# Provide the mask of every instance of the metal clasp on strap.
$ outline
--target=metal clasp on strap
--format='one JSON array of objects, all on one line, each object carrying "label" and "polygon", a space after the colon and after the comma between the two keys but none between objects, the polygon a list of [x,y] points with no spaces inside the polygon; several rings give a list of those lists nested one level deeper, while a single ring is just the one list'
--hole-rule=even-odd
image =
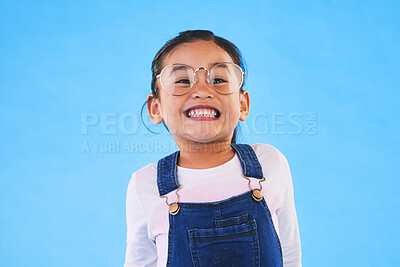
[{"label": "metal clasp on strap", "polygon": [[261,193],[262,187],[262,186],[261,182],[265,181],[266,177],[265,179],[264,175],[262,180],[259,180],[260,189],[253,189],[251,186],[251,180],[249,178],[242,174],[242,176],[246,178],[249,182],[249,187],[252,191],[253,192],[252,197],[257,201],[261,201],[263,198],[263,194]]},{"label": "metal clasp on strap", "polygon": [[166,203],[169,207],[169,212],[171,215],[175,215],[179,213],[180,209],[179,204],[178,206],[179,198],[178,192],[181,188],[181,184],[178,189],[177,189],[175,193],[176,193],[177,197],[177,201],[173,203],[169,204],[168,201],[168,197],[166,196],[159,196],[165,198],[166,198]]}]

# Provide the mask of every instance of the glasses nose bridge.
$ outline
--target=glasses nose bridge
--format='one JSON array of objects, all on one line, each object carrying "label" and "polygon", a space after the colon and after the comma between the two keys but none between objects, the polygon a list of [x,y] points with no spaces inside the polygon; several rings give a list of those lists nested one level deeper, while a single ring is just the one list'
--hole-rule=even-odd
[{"label": "glasses nose bridge", "polygon": [[206,77],[206,81],[208,85],[209,83],[209,75],[210,73],[208,69],[204,67],[201,67],[197,68],[194,72],[195,80],[195,84],[198,80],[197,73],[197,71],[201,70],[205,70],[207,72]]}]

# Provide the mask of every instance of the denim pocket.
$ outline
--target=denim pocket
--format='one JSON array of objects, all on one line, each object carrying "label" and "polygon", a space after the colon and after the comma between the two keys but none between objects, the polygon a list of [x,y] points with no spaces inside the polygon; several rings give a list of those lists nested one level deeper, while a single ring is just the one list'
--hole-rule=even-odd
[{"label": "denim pocket", "polygon": [[244,223],[227,226],[203,229],[197,229],[197,228],[188,230],[190,247],[193,263],[195,267],[199,267],[220,266],[218,267],[228,266],[232,267],[236,266],[240,267],[247,266],[259,266],[259,260],[260,256],[257,229],[257,225],[255,219]]}]

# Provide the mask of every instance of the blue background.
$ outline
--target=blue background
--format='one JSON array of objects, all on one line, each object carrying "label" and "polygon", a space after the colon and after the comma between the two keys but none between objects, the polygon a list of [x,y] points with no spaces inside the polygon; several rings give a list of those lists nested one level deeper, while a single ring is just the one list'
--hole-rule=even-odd
[{"label": "blue background", "polygon": [[0,266],[123,266],[126,242],[125,201],[127,186],[132,172],[174,151],[173,141],[160,126],[151,128],[159,135],[150,134],[139,120],[140,109],[150,90],[150,64],[155,54],[167,40],[187,29],[208,29],[236,44],[241,50],[246,61],[248,74],[245,88],[251,93],[251,116],[241,126],[241,142],[272,144],[286,156],[291,166],[301,239],[304,266],[393,266],[400,261],[399,253],[399,123],[399,4],[394,1],[205,1],[154,1],[147,3],[138,1],[0,1],[0,134],[1,141],[0,198]]}]

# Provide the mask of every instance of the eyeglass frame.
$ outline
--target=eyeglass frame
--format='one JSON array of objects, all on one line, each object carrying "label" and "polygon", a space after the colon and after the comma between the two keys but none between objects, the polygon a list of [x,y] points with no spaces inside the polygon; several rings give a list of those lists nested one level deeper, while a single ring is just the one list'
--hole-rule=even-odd
[{"label": "eyeglass frame", "polygon": [[[193,73],[195,81],[191,87],[186,93],[177,95],[169,92],[165,89],[161,79],[160,80],[161,87],[162,87],[164,91],[173,96],[180,96],[185,95],[190,92],[198,80],[196,74],[197,71],[202,69],[207,71],[207,81],[208,85],[212,87],[215,91],[223,95],[229,95],[234,93],[238,91],[242,86],[244,82],[244,79],[246,75],[246,71],[245,73],[240,66],[232,62],[220,62],[211,67],[209,71],[206,67],[200,67],[195,70],[195,71],[189,66],[185,64],[178,63],[170,64],[166,66],[161,70],[160,74],[156,75],[156,79],[160,78],[164,70],[168,67],[175,65],[181,66],[185,66],[191,69]],[[214,87],[210,82],[210,73],[213,68],[222,64],[231,64],[237,67],[238,67],[241,72],[242,76],[241,84],[239,85],[237,90],[229,93],[222,93],[220,92],[216,89]]]}]

